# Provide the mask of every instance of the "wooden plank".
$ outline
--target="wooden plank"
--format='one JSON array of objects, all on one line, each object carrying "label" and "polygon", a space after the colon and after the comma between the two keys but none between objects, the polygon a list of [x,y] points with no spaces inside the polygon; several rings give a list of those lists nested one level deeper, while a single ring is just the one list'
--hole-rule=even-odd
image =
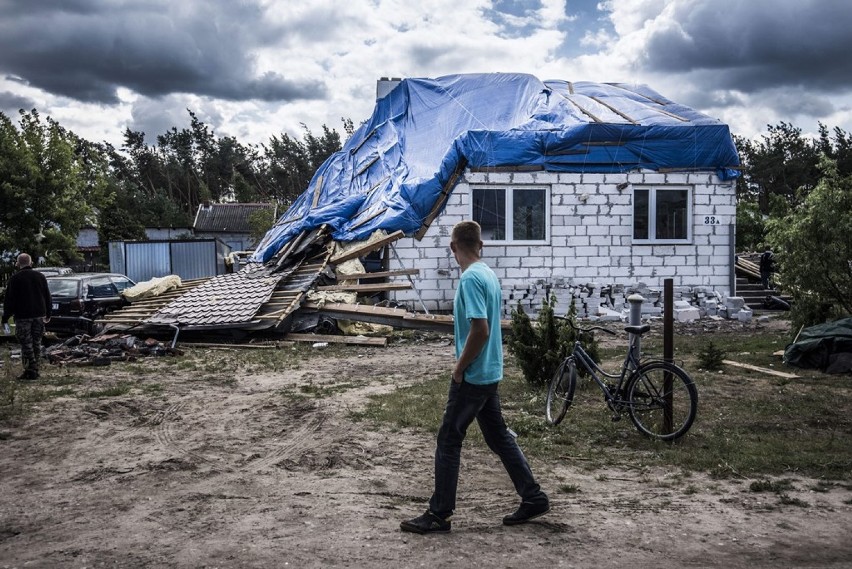
[{"label": "wooden plank", "polygon": [[399,230],[379,240],[371,242],[365,243],[359,247],[356,247],[348,251],[344,252],[329,259],[330,263],[338,264],[346,261],[366,254],[378,249],[403,237],[405,232]]},{"label": "wooden plank", "polygon": [[455,169],[436,200],[430,212],[427,216],[415,235],[415,237],[418,241],[422,239],[431,224],[440,212],[453,189],[467,166],[467,159],[462,157],[457,165]]},{"label": "wooden plank", "polygon": [[420,271],[417,269],[400,269],[400,270],[378,271],[380,272],[365,273],[337,274],[337,280],[351,280],[371,278],[383,278],[399,276],[414,275],[418,275]]},{"label": "wooden plank", "polygon": [[[321,305],[309,302],[302,306],[303,310],[319,312],[335,318],[356,320],[373,323],[384,324],[399,328],[429,330],[444,332],[453,332],[453,316],[440,314],[425,314],[407,311],[403,309],[378,306],[341,303],[326,303]],[[511,320],[501,320],[501,328],[504,332],[511,331]]]},{"label": "wooden plank", "polygon": [[759,372],[788,379],[799,379],[800,376],[793,374],[778,371],[771,369],[761,367],[729,360],[723,360],[722,363],[724,364]]},{"label": "wooden plank", "polygon": [[203,348],[226,349],[277,349],[283,347],[290,347],[294,345],[294,342],[290,341],[276,341],[275,343],[263,344],[225,344],[194,342],[180,342],[180,348]]},{"label": "wooden plank", "polygon": [[374,284],[341,284],[335,285],[317,286],[315,290],[322,291],[341,291],[364,292],[378,292],[398,290],[407,290],[412,288],[411,283],[376,283]]},{"label": "wooden plank", "polygon": [[312,209],[316,208],[319,198],[321,194],[323,180],[323,176],[321,174],[317,180],[316,184],[312,203],[311,208]]},{"label": "wooden plank", "polygon": [[290,333],[284,336],[284,340],[298,342],[310,342],[314,343],[318,342],[339,343],[346,344],[379,346],[383,347],[387,345],[387,337],[381,337],[351,336],[329,335],[306,334]]},{"label": "wooden plank", "polygon": [[351,226],[351,229],[354,229],[363,225],[380,215],[386,212],[388,208],[386,207],[384,208],[380,208]]},{"label": "wooden plank", "polygon": [[588,97],[592,99],[599,104],[606,107],[613,112],[617,114],[626,120],[635,125],[639,123],[630,117],[601,99],[593,96]]}]

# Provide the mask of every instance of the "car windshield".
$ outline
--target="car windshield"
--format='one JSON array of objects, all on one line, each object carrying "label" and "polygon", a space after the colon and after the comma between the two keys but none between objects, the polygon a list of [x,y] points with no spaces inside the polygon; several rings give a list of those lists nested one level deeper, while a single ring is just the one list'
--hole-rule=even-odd
[{"label": "car windshield", "polygon": [[69,297],[73,297],[77,296],[77,287],[78,281],[70,279],[48,279],[48,287],[52,296]]}]

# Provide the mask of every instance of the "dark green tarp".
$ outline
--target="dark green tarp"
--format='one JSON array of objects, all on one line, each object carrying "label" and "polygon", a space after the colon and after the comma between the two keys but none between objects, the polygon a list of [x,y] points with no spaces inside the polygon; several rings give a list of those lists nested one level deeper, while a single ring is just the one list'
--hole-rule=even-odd
[{"label": "dark green tarp", "polygon": [[847,373],[852,372],[852,316],[842,319],[810,327],[802,330],[795,342],[790,344],[785,348],[784,361],[789,365],[802,368],[816,368],[828,373]]}]

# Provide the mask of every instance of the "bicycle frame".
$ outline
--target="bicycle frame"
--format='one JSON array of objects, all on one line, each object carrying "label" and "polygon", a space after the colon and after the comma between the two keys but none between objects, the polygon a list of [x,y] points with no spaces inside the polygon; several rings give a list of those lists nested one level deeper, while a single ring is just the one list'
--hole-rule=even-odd
[{"label": "bicycle frame", "polygon": [[[580,340],[575,341],[572,353],[578,365],[583,367],[589,374],[601,390],[605,395],[608,401],[612,401],[616,400],[615,395],[619,393],[627,378],[639,367],[640,363],[634,354],[635,336],[631,335],[629,348],[626,356],[623,362],[619,373],[609,373],[599,366],[584,349]],[[614,380],[617,380],[612,391],[605,381],[600,376]]]}]

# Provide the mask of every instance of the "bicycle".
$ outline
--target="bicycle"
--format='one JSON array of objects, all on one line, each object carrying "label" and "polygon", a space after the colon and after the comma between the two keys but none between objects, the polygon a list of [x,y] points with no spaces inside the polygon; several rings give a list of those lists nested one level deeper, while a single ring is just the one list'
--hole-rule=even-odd
[{"label": "bicycle", "polygon": [[[685,370],[671,362],[657,359],[639,361],[636,348],[638,340],[652,328],[649,324],[641,325],[628,325],[623,329],[631,336],[628,350],[619,373],[608,373],[598,366],[583,347],[579,334],[574,344],[572,353],[562,361],[549,385],[546,401],[546,419],[553,425],[560,424],[572,403],[577,384],[578,365],[586,372],[603,392],[607,404],[613,413],[612,420],[617,422],[626,410],[638,431],[652,439],[664,441],[673,441],[681,437],[688,431],[696,417],[698,406],[698,392],[693,381]],[[589,333],[598,330],[617,336],[614,331],[598,326],[583,328],[576,326],[572,320],[564,317],[578,332]]]}]

